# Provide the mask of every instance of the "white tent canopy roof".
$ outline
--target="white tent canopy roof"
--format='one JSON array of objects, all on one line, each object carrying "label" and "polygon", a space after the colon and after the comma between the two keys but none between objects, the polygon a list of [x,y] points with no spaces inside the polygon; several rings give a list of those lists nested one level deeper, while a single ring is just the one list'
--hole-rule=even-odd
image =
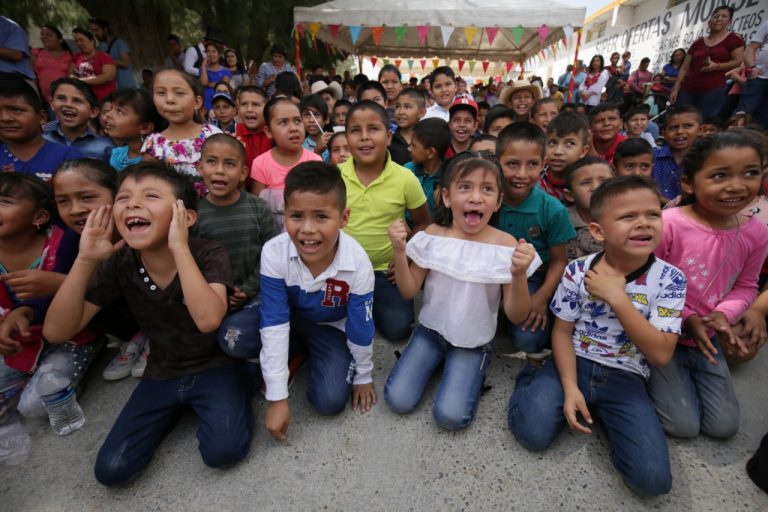
[{"label": "white tent canopy roof", "polygon": [[[564,37],[562,27],[568,25],[573,28],[582,26],[586,9],[582,7],[570,7],[551,0],[381,0],[374,5],[356,0],[337,0],[311,7],[295,7],[294,22],[309,30],[312,23],[320,24],[317,37],[351,54],[411,57],[435,56],[445,58],[479,59],[509,61],[520,61],[539,52],[542,47],[538,30],[544,24],[549,30],[543,46],[552,44]],[[499,30],[491,45],[482,28],[495,27]],[[371,27],[384,27],[379,44],[375,44]],[[420,41],[417,26],[430,26],[425,41]],[[468,43],[465,30],[468,26],[477,28],[477,34]],[[350,27],[360,27],[359,37],[353,45]],[[513,32],[514,27],[521,27],[525,30],[517,43]],[[398,42],[395,27],[408,27]],[[338,33],[333,37],[330,25],[339,25]],[[449,33],[448,45],[444,44],[444,37]]]}]

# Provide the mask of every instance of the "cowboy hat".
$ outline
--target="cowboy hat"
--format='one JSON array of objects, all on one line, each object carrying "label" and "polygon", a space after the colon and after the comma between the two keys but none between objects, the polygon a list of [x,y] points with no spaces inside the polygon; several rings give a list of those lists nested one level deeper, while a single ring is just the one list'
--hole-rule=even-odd
[{"label": "cowboy hat", "polygon": [[532,84],[529,80],[518,80],[513,82],[513,84],[504,88],[501,93],[499,98],[500,104],[508,105],[509,102],[513,94],[518,91],[525,90],[529,90],[533,96],[534,100],[535,101],[539,100],[542,95],[540,87],[536,84]]},{"label": "cowboy hat", "polygon": [[319,94],[323,92],[330,92],[337,101],[341,99],[343,94],[342,88],[338,82],[332,81],[328,84],[322,80],[318,80],[311,85],[310,90],[310,94]]}]

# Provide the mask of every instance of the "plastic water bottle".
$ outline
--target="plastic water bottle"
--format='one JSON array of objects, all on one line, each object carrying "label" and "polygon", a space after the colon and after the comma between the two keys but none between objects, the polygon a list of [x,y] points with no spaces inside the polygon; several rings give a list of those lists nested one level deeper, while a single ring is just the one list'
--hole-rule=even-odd
[{"label": "plastic water bottle", "polygon": [[37,386],[38,393],[41,397],[48,413],[50,424],[55,433],[59,435],[66,435],[81,428],[85,422],[85,418],[81,408],[77,402],[74,390],[69,379],[54,369],[52,364],[43,364],[39,370],[41,376]]}]

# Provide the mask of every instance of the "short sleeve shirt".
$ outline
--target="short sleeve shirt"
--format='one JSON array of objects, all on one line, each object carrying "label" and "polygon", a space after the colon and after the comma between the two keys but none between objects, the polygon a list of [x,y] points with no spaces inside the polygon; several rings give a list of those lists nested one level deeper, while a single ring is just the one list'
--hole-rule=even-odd
[{"label": "short sleeve shirt", "polygon": [[[74,55],[73,60],[73,72],[75,77],[79,79],[94,77],[101,74],[105,65],[116,65],[111,56],[103,52],[97,51],[90,58],[81,53]],[[91,86],[98,100],[102,100],[116,89],[116,80],[111,81],[103,84]]]},{"label": "short sleeve shirt", "polygon": [[759,26],[757,30],[750,39],[750,43],[756,43],[760,45],[756,55],[755,64],[761,71],[759,77],[764,79],[768,79],[768,19]]},{"label": "short sleeve shirt", "polygon": [[690,59],[690,65],[682,85],[684,90],[692,92],[702,92],[726,87],[726,79],[724,71],[718,70],[703,73],[701,69],[708,57],[714,63],[724,63],[731,60],[731,51],[744,46],[744,41],[738,33],[732,32],[716,45],[710,47],[705,44],[703,37],[696,40],[688,49],[688,55]]},{"label": "short sleeve shirt", "polygon": [[427,200],[419,181],[411,171],[395,163],[388,157],[387,162],[380,175],[367,186],[363,186],[356,174],[354,159],[351,158],[339,166],[347,189],[347,206],[350,210],[350,220],[344,231],[357,240],[369,256],[375,271],[386,270],[393,257],[393,249],[387,234],[388,226],[396,220],[403,218],[406,209],[413,210],[425,204]]},{"label": "short sleeve shirt", "polygon": [[168,139],[161,133],[152,133],[146,139],[141,149],[142,153],[147,153],[173,167],[177,172],[199,178],[197,168],[201,155],[202,146],[207,138],[214,134],[222,133],[220,129],[211,124],[203,124],[199,135],[193,139],[173,140]]},{"label": "short sleeve shirt", "polygon": [[5,144],[0,144],[0,172],[17,172],[35,176],[47,181],[54,175],[63,162],[71,159],[82,158],[83,154],[76,148],[48,141],[47,140],[39,151],[30,159],[26,161],[20,160],[9,150]]},{"label": "short sleeve shirt", "polygon": [[255,158],[251,166],[251,178],[260,183],[264,184],[267,188],[281,190],[284,188],[285,178],[287,174],[294,166],[304,162],[313,161],[322,161],[322,157],[305,148],[302,148],[302,154],[295,164],[288,166],[281,165],[275,161],[271,151],[268,151]]},{"label": "short sleeve shirt", "polygon": [[[225,365],[230,360],[219,348],[215,332],[203,333],[198,330],[184,301],[193,299],[184,297],[178,274],[164,290],[154,284],[142,262],[140,253],[126,246],[121,249],[100,266],[89,282],[85,297],[87,301],[103,308],[124,299],[142,331],[149,337],[151,350],[144,375],[146,379],[170,379],[192,374]],[[189,242],[191,252],[206,282],[230,285],[230,268],[228,256],[223,246],[215,242],[191,238]]]},{"label": "short sleeve shirt", "polygon": [[681,191],[680,184],[680,178],[683,173],[683,166],[676,163],[669,146],[662,146],[654,149],[654,166],[652,172],[652,177],[659,187],[661,195],[668,199],[673,199],[680,195]]},{"label": "short sleeve shirt", "polygon": [[15,22],[3,16],[0,16],[0,47],[20,51],[23,55],[21,60],[16,62],[4,59],[0,59],[0,72],[19,74],[29,79],[34,79],[35,75],[32,68],[29,53],[29,42],[27,33]]},{"label": "short sleeve shirt", "polygon": [[[114,59],[119,59],[122,54],[126,53],[130,54],[130,49],[127,43],[122,38],[115,38],[111,43],[103,42],[99,44],[98,49],[103,52],[107,53]],[[116,82],[118,88],[136,88],[136,83],[133,74],[133,69],[130,65],[125,68],[117,67],[116,74]]]},{"label": "short sleeve shirt", "polygon": [[[610,367],[626,370],[640,375],[647,379],[650,374],[650,368],[644,356],[632,342],[608,304],[589,294],[584,283],[586,273],[601,253],[578,259],[568,264],[550,306],[552,313],[562,320],[575,323],[572,340],[576,355]],[[677,334],[681,332],[681,318],[687,284],[685,276],[679,269],[651,255],[646,265],[628,277],[625,291],[633,306],[659,331]]]},{"label": "short sleeve shirt", "polygon": [[546,264],[550,259],[549,248],[555,246],[563,244],[576,237],[576,232],[571,224],[567,210],[558,200],[544,192],[541,188],[533,186],[529,195],[522,203],[514,207],[503,203],[499,212],[498,227],[518,239],[523,238],[534,246],[542,261]]}]

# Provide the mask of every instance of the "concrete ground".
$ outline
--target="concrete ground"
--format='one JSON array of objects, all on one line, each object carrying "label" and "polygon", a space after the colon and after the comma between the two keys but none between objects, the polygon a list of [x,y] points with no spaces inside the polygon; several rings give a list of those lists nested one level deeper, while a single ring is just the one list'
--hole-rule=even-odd
[{"label": "concrete ground", "polygon": [[701,437],[690,441],[669,440],[674,481],[671,494],[658,498],[641,498],[628,491],[611,465],[605,435],[599,430],[589,438],[566,431],[546,453],[528,453],[512,437],[506,425],[507,403],[522,361],[502,354],[511,347],[499,341],[486,383],[493,387],[483,395],[474,423],[464,431],[453,433],[437,428],[431,418],[432,385],[420,407],[410,416],[400,417],[389,411],[382,398],[384,381],[395,360],[394,349],[403,347],[377,338],[375,386],[380,401],[370,413],[362,415],[349,410],[334,418],[319,417],[310,410],[305,398],[307,371],[300,373],[291,399],[293,418],[287,443],[275,443],[263,427],[265,400],[254,400],[258,426],[249,458],[229,470],[213,470],[204,465],[197,451],[194,416],[190,413],[167,438],[141,478],[125,488],[107,489],[96,482],[92,473],[97,450],[137,381],[133,377],[117,383],[104,383],[99,374],[114,351],[103,353],[93,370],[81,403],[88,421],[82,430],[65,437],[57,437],[43,420],[25,422],[33,442],[31,458],[21,466],[0,469],[0,511],[12,511],[255,510],[478,511],[487,510],[583,510],[768,511],[768,497],[747,478],[744,465],[768,427],[768,354],[764,350],[756,360],[733,373],[741,403],[741,430],[736,437],[726,443]]}]

